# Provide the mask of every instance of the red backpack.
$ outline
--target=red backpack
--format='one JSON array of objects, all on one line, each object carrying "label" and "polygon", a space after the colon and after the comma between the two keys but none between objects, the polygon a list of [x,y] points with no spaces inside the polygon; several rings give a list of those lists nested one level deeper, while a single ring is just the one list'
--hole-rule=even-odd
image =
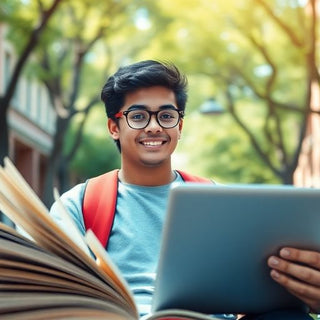
[{"label": "red backpack", "polygon": [[[118,169],[117,169],[88,180],[83,201],[82,209],[86,230],[91,229],[95,234],[104,247],[106,247],[112,227],[115,215],[117,198],[118,184]],[[181,171],[177,171],[185,182],[214,183],[212,180],[195,176]]]}]

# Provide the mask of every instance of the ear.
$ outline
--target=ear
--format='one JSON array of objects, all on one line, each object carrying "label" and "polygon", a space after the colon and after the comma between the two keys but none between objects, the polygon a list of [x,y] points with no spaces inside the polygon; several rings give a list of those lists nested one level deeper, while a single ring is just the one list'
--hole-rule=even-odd
[{"label": "ear", "polygon": [[119,128],[116,122],[113,120],[109,118],[107,122],[107,124],[110,136],[115,140],[118,140],[120,136]]},{"label": "ear", "polygon": [[180,140],[182,131],[183,125],[183,119],[181,119],[179,123],[179,133],[178,137]]}]

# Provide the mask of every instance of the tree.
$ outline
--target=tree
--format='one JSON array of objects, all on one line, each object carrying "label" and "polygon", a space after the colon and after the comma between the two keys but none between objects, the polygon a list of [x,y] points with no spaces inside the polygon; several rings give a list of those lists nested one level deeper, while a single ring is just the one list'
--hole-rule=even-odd
[{"label": "tree", "polygon": [[[0,15],[1,20],[10,24],[11,32],[15,31],[20,34],[19,45],[17,45],[18,57],[7,85],[4,94],[0,98],[0,163],[3,164],[4,157],[8,155],[9,142],[8,139],[8,129],[7,116],[11,100],[13,96],[19,80],[19,78],[28,59],[39,43],[41,37],[54,13],[55,13],[58,7],[64,0],[54,0],[48,5],[46,1],[37,0],[32,2],[30,5],[36,14],[36,16],[31,18],[27,17],[24,18],[21,14],[21,10],[16,10],[19,8],[17,1],[2,1],[0,5],[1,14]],[[21,29],[22,25],[25,28]]]},{"label": "tree", "polygon": [[[168,54],[174,61],[178,61],[189,74],[204,75],[213,82],[211,95],[215,93],[243,132],[266,167],[284,183],[292,183],[306,127],[306,119],[309,113],[316,111],[310,110],[310,93],[312,80],[319,82],[319,75],[316,51],[317,35],[317,23],[316,0],[309,0],[307,4],[297,0],[285,1],[277,1],[253,0],[249,1],[229,0],[212,2],[204,0],[200,2],[189,0],[187,9],[179,0],[175,4],[179,7],[179,19],[175,19],[163,36],[163,41],[170,50]],[[158,4],[171,17],[175,15],[167,0]],[[252,114],[243,111],[249,108]]]},{"label": "tree", "polygon": [[[314,0],[309,1],[312,14],[308,15],[305,8],[300,7],[296,1],[296,8],[292,9],[288,6],[282,6],[275,7],[276,1],[273,5],[262,0],[255,1],[269,17],[275,28],[284,35],[284,42],[298,54],[300,55],[300,68],[305,70],[304,78],[305,98],[301,101],[301,105],[293,104],[288,101],[281,101],[282,99],[277,97],[278,90],[277,83],[281,81],[282,67],[275,56],[270,49],[263,34],[263,24],[258,32],[248,31],[245,24],[237,24],[243,35],[264,60],[264,65],[269,67],[270,73],[262,85],[257,84],[247,73],[243,72],[243,68],[236,67],[236,72],[244,82],[252,91],[256,97],[263,99],[267,110],[263,127],[263,133],[267,147],[274,150],[273,154],[261,145],[254,133],[242,119],[236,109],[236,98],[231,91],[232,81],[231,77],[227,80],[228,84],[226,88],[226,99],[228,108],[237,123],[246,133],[250,140],[254,148],[266,165],[285,183],[292,184],[294,172],[297,166],[303,140],[306,130],[306,122],[308,114],[313,111],[310,107],[311,85],[314,80],[318,81],[320,80],[315,58],[316,32],[316,9]],[[284,116],[288,111],[300,113],[299,126],[299,132],[294,147],[290,150],[285,136],[286,132],[284,129],[285,123]],[[302,22],[301,29],[294,28],[286,18],[285,20],[285,15],[288,11]],[[281,10],[281,14],[277,13]]]},{"label": "tree", "polygon": [[[47,88],[57,115],[56,122],[56,130],[53,142],[53,148],[50,154],[46,174],[43,198],[46,205],[50,206],[53,200],[52,189],[55,183],[61,193],[69,188],[68,173],[69,164],[75,155],[81,141],[84,126],[90,111],[100,100],[100,93],[104,77],[108,74],[112,59],[111,41],[125,26],[126,30],[131,27],[127,22],[126,2],[110,0],[102,2],[84,1],[80,3],[76,1],[70,2],[56,17],[52,30],[48,30],[47,35],[48,43],[40,48],[37,57],[39,63],[38,74]],[[74,117],[81,115],[81,119],[74,134],[73,145],[69,145],[68,150],[64,149],[64,141]],[[124,57],[118,53],[117,58]],[[99,57],[97,50],[103,56]],[[31,69],[37,69],[34,64]],[[113,19],[116,15],[117,19]]]}]

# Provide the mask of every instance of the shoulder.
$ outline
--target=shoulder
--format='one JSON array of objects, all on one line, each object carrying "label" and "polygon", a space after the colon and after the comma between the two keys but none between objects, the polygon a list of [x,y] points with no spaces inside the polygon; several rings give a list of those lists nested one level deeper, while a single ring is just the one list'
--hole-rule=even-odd
[{"label": "shoulder", "polygon": [[87,183],[87,180],[86,182],[78,184],[73,187],[72,188],[61,195],[61,198],[63,202],[71,202],[76,203],[82,200]]},{"label": "shoulder", "polygon": [[[82,183],[75,186],[69,190],[62,194],[60,198],[65,208],[71,216],[75,219],[79,219],[82,215],[82,201],[84,194],[85,188],[87,183],[85,182],[86,183]],[[51,206],[50,210],[50,214],[56,221],[60,221],[60,216],[58,206],[56,202]]]}]

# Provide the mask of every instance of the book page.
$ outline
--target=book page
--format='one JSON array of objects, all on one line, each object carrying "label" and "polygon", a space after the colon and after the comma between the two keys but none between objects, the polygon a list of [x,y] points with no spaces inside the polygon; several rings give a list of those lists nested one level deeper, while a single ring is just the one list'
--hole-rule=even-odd
[{"label": "book page", "polygon": [[[0,182],[2,197],[5,193],[4,206],[13,208],[10,213],[14,222],[19,225],[23,224],[23,227],[31,237],[36,237],[37,242],[41,244],[45,239],[43,236],[44,231],[48,236],[48,240],[45,246],[46,248],[51,241],[53,244],[51,249],[56,250],[61,254],[63,251],[68,250],[70,254],[79,253],[79,248],[88,255],[90,254],[86,245],[79,232],[76,235],[76,230],[70,226],[70,219],[68,220],[61,206],[63,221],[71,228],[72,236],[76,236],[76,240],[71,239],[70,243],[70,236],[64,233],[50,216],[48,210],[41,201],[7,157],[5,160],[5,167],[0,169]],[[14,214],[20,211],[24,211],[25,216]],[[59,245],[63,244],[65,250],[59,251]],[[62,234],[64,235],[57,241],[57,234]],[[33,235],[29,232],[36,233],[36,235]],[[36,232],[31,231],[36,228]],[[41,232],[41,236],[37,236]],[[30,223],[27,222],[31,219]]]},{"label": "book page", "polygon": [[[48,209],[43,205],[41,201],[14,166],[8,158],[5,158],[5,168],[0,168],[0,209],[13,221],[24,229],[31,237],[35,239],[38,244],[51,251],[56,253],[64,258],[82,266],[88,268],[97,273],[104,278],[106,275],[102,273],[93,260],[88,254],[88,250],[83,251],[84,246],[86,248],[84,239],[78,241],[83,244],[79,247],[78,243],[71,241],[68,235],[60,228],[49,214]],[[81,239],[82,235],[73,228],[72,233],[77,239]],[[62,210],[61,216],[70,225],[70,220],[66,219],[67,214]],[[62,204],[60,201],[60,207],[63,208]]]},{"label": "book page", "polygon": [[[8,193],[4,191],[3,185],[3,180],[0,180],[0,210],[4,212],[9,218],[24,229],[37,243],[41,247],[62,257],[67,260],[84,267],[88,265],[92,265],[92,259],[79,248],[68,240],[68,236],[62,231],[52,219],[48,213],[42,216],[36,211],[28,210],[26,200],[19,198],[19,195],[8,197]],[[0,179],[3,178],[0,169]]]},{"label": "book page", "polygon": [[[76,294],[63,294],[45,293],[29,295],[30,294],[16,293],[4,293],[0,292],[0,309],[1,319],[38,319],[64,319],[67,315],[64,311],[69,310],[73,310],[73,314],[68,312],[68,318],[73,319],[89,319],[90,314],[94,320],[94,314],[99,315],[100,319],[138,320],[112,303],[83,296]],[[8,314],[6,318],[5,314]]]},{"label": "book page", "polygon": [[[90,287],[96,291],[96,295],[106,299],[110,297],[115,301],[119,300],[118,304],[125,305],[120,296],[114,289],[89,272],[59,257],[38,249],[39,248],[28,247],[15,243],[11,243],[6,240],[0,239],[0,271],[0,279],[7,283],[34,284],[40,283],[40,279],[41,275],[50,276],[55,277],[56,281],[63,279],[66,281],[77,283],[83,286],[83,293],[89,293]],[[8,268],[10,271],[14,270],[15,278],[9,278],[7,271]],[[34,275],[39,276],[39,279],[34,279]],[[55,287],[54,278],[51,283]],[[47,280],[47,286],[49,283],[49,277]],[[20,279],[17,283],[15,279]]]},{"label": "book page", "polygon": [[[104,266],[99,266],[93,258],[89,255],[86,243],[82,236],[73,225],[63,207],[62,203],[58,201],[62,214],[67,224],[72,230],[72,237],[75,237],[76,241],[71,240],[67,234],[58,226],[38,197],[26,182],[7,157],[5,160],[5,167],[0,167],[0,210],[4,212],[9,218],[26,231],[35,241],[36,245],[71,264],[78,267],[103,283],[105,288],[110,291],[109,298],[116,300],[116,304],[120,305],[130,313],[136,317],[137,313],[133,298],[124,279],[119,275],[118,271],[114,271],[114,265],[104,258]],[[24,254],[21,252],[16,255],[20,257]],[[92,234],[91,239],[96,238]],[[9,277],[9,273],[5,274]]]}]

